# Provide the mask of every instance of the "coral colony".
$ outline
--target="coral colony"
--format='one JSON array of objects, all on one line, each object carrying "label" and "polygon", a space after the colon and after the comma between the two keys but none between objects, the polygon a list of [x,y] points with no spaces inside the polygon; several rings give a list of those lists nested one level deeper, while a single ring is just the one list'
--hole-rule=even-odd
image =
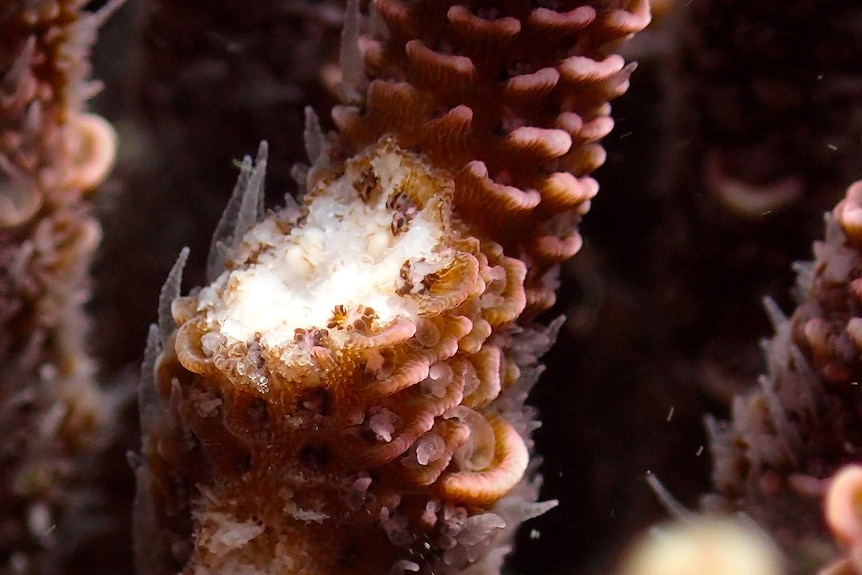
[{"label": "coral colony", "polygon": [[[538,459],[532,456],[536,412],[524,403],[542,370],[539,359],[553,344],[562,321],[536,322],[555,302],[559,264],[581,249],[578,226],[599,186],[590,174],[606,160],[600,140],[613,129],[609,102],[625,92],[634,66],[616,52],[651,20],[648,0],[548,1],[351,0],[347,5],[331,133],[309,108],[303,137],[309,163],[293,170],[302,192],[275,210],[264,210],[264,179],[274,160],[266,143],[241,163],[238,181],[211,242],[205,284],[182,295],[182,273],[191,252],[183,248],[160,293],[157,323],[150,328],[138,388],[142,449],[130,455],[137,484],[132,532],[139,575],[272,575],[499,574],[519,524],[553,509],[557,501],[539,501]],[[114,161],[116,136],[105,120],[84,112],[84,103],[99,87],[89,81],[88,53],[98,27],[121,2],[113,1],[94,14],[83,12],[83,0],[5,0],[0,9],[0,575],[59,573],[91,531],[110,528],[92,512],[102,498],[93,473],[118,429],[121,399],[96,383],[94,363],[86,351],[88,266],[101,234],[87,195],[105,179]],[[825,241],[816,243],[813,263],[798,264],[797,309],[789,318],[767,299],[776,334],[765,346],[768,371],[756,389],[735,398],[728,423],[709,419],[714,492],[703,499],[704,517],[685,510],[652,478],[659,496],[683,522],[638,545],[620,566],[621,574],[862,575],[862,467],[858,465],[860,353],[862,346],[862,182],[855,183],[827,218]],[[765,165],[746,183],[748,148],[702,145],[706,182],[726,209],[747,218],[794,203],[803,194],[804,178],[776,181],[783,155],[756,148]],[[723,80],[722,36],[705,33],[704,47],[693,47],[692,67]],[[724,126],[746,142],[745,120]],[[692,7],[689,17],[709,16],[715,4]],[[761,84],[759,94],[773,105],[772,92]],[[178,6],[177,21],[194,17]],[[839,85],[841,97],[857,84]]]},{"label": "coral colony", "polygon": [[582,243],[575,227],[599,186],[587,175],[605,160],[598,142],[612,127],[607,101],[625,92],[632,69],[611,51],[650,21],[646,1],[597,7],[563,3],[550,10],[519,2],[496,5],[381,0],[373,3],[370,31],[363,35],[357,4],[349,5],[342,51],[344,104],[332,111],[338,132],[325,136],[310,112],[305,137],[311,164],[304,175],[305,196],[277,211],[263,214],[262,193],[268,150],[263,144],[254,163],[246,158],[236,190],[216,232],[208,262],[209,285],[180,298],[180,276],[188,252],[182,253],[161,294],[158,325],[152,328],[143,371],[140,406],[144,435],[137,506],[139,566],[143,573],[498,573],[518,524],[555,506],[553,501],[537,503],[538,480],[529,464],[535,414],[523,402],[540,371],[537,360],[552,342],[559,323],[543,329],[528,321],[553,303],[557,264],[575,253]]}]

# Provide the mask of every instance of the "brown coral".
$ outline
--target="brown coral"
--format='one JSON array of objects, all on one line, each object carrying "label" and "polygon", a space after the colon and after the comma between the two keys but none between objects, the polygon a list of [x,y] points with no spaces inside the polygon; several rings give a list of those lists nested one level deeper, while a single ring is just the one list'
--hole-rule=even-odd
[{"label": "brown coral", "polygon": [[80,1],[12,2],[0,6],[0,335],[0,486],[0,569],[18,573],[43,572],[56,567],[92,529],[96,522],[80,522],[95,505],[85,483],[92,459],[103,446],[114,403],[94,384],[94,368],[84,348],[85,323],[81,307],[87,296],[87,266],[101,234],[82,198],[104,178],[113,160],[115,143],[112,129],[100,118],[82,113],[82,102],[89,95],[87,53],[100,20],[107,14],[82,14]]},{"label": "brown coral", "polygon": [[[450,574],[469,569],[498,572],[517,524],[555,504],[535,504],[538,486],[529,473],[530,432],[536,425],[524,398],[539,373],[535,365],[557,329],[516,327],[553,302],[552,269],[581,246],[576,225],[598,187],[587,175],[605,159],[597,141],[612,127],[607,100],[624,92],[631,68],[608,51],[649,21],[647,2],[595,7],[532,8],[528,3],[493,6],[431,2],[405,3],[380,1],[373,4],[372,35],[359,39],[358,3],[352,3],[345,22],[343,105],[332,112],[340,134],[327,139],[310,111],[305,136],[310,159],[303,201],[263,218],[261,196],[268,149],[262,146],[256,166],[247,158],[234,194],[217,229],[208,262],[210,285],[179,299],[179,277],[186,255],[175,266],[161,295],[159,327],[151,333],[140,398],[145,431],[144,456],[138,468],[139,559],[142,571],[200,573],[223,571],[314,573],[409,571]],[[357,73],[362,53],[371,83]]]},{"label": "brown coral", "polygon": [[[431,572],[455,572],[477,561],[497,561],[487,551],[510,534],[515,522],[544,508],[523,504],[512,509],[494,507],[523,481],[528,459],[527,428],[520,422],[520,398],[508,406],[506,398],[525,385],[516,383],[520,369],[536,361],[534,356],[521,365],[508,349],[508,337],[493,331],[512,323],[525,306],[523,264],[504,255],[498,244],[477,240],[453,216],[453,182],[424,164],[425,159],[403,151],[389,138],[345,163],[344,172],[320,175],[301,212],[275,214],[252,229],[237,249],[240,255],[213,285],[172,305],[177,332],[164,338],[165,349],[148,375],[161,398],[147,401],[144,408],[160,414],[167,404],[176,421],[145,414],[147,472],[152,477],[141,484],[157,512],[153,534],[165,529],[181,542],[191,534],[196,544],[190,555],[168,559],[189,574],[249,566],[266,573],[279,567],[295,573],[385,572],[394,566]],[[312,300],[340,289],[320,274],[339,274],[351,261],[328,262],[330,250],[302,252],[305,238],[315,246],[333,213],[352,236],[334,236],[344,250],[355,244],[367,252],[362,275],[382,278],[380,309],[357,308],[349,300],[331,307],[318,324],[290,323],[290,314],[255,319],[243,299],[276,262],[294,262],[286,277],[300,274]],[[402,241],[410,246],[430,232],[422,257],[411,255],[396,267],[388,264]],[[403,213],[399,203],[410,205],[407,230],[393,229],[389,222]],[[284,224],[292,226],[287,248],[270,234]],[[237,321],[262,321],[265,326],[237,332]],[[368,222],[347,225],[357,203]],[[339,205],[323,203],[332,194],[342,194]],[[225,540],[250,534],[232,548]],[[367,293],[362,279],[354,289]],[[290,305],[306,306],[300,298]]]},{"label": "brown coral", "polygon": [[604,3],[596,6],[567,1],[533,9],[528,2],[512,2],[503,6],[442,1],[407,3],[396,0],[376,0],[372,9],[387,25],[376,29],[361,42],[366,74],[372,79],[360,104],[340,107],[333,112],[346,157],[389,131],[398,134],[400,144],[427,153],[435,165],[456,174],[455,203],[463,218],[503,245],[507,253],[526,262],[529,270],[527,284],[528,318],[554,303],[554,265],[572,256],[582,245],[576,226],[598,188],[589,174],[603,163],[606,155],[597,142],[614,127],[607,102],[625,92],[633,67],[611,52],[623,41],[650,22],[647,0]]}]

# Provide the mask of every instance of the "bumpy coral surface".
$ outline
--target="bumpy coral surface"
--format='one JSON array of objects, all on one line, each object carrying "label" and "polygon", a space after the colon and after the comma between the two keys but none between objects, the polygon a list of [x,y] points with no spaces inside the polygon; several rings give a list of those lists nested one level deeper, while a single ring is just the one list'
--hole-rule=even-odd
[{"label": "bumpy coral surface", "polygon": [[538,485],[528,470],[534,415],[523,403],[539,372],[536,360],[552,341],[557,328],[526,328],[524,315],[544,310],[553,302],[553,267],[580,247],[576,226],[598,186],[587,174],[605,159],[596,141],[612,127],[607,100],[624,92],[631,69],[609,51],[650,20],[647,2],[532,7],[528,2],[496,5],[380,1],[373,3],[370,34],[361,38],[357,2],[347,12],[342,56],[344,105],[332,112],[340,133],[326,137],[310,112],[305,137],[312,164],[304,175],[305,198],[263,218],[261,197],[268,148],[262,146],[256,165],[246,160],[234,195],[217,230],[208,261],[210,285],[178,298],[184,251],[162,291],[159,326],[151,332],[141,391],[144,450],[138,465],[138,557],[142,572],[227,573],[498,573],[517,524],[555,505],[536,503]]},{"label": "bumpy coral surface", "polygon": [[102,119],[82,112],[82,104],[88,93],[86,55],[101,18],[80,12],[81,1],[11,1],[0,4],[0,425],[0,572],[45,572],[58,566],[96,523],[81,521],[95,501],[83,479],[92,468],[92,459],[103,445],[112,405],[92,381],[94,369],[85,352],[82,337],[86,331],[81,306],[86,299],[86,269],[101,233],[81,199],[105,177],[115,153],[113,131]]},{"label": "bumpy coral surface", "polygon": [[799,265],[798,294],[800,304],[790,319],[785,318],[772,302],[767,304],[778,334],[765,346],[769,372],[761,378],[759,389],[734,401],[732,421],[728,425],[711,422],[715,487],[733,508],[742,508],[769,529],[799,565],[823,563],[830,555],[828,530],[822,520],[820,500],[825,491],[825,480],[844,464],[858,459],[858,450],[862,442],[862,423],[860,419],[859,383],[862,375],[860,326],[862,322],[862,183],[858,182],[849,187],[846,197],[827,218],[826,241],[814,243],[815,262]]},{"label": "bumpy coral surface", "polygon": [[[195,545],[190,557],[173,557],[189,573],[231,573],[249,569],[263,573],[386,573],[391,568],[454,573],[477,561],[496,569],[514,525],[548,506],[506,500],[518,486],[521,501],[535,489],[523,480],[528,463],[529,412],[522,412],[522,395],[534,379],[520,370],[531,367],[544,344],[539,337],[512,350],[513,323],[525,306],[523,262],[504,255],[498,243],[475,238],[452,212],[454,182],[388,138],[347,162],[343,171],[322,171],[302,206],[272,214],[245,234],[227,263],[227,269],[209,286],[172,303],[176,332],[167,336],[152,377],[162,402],[169,402],[176,426],[149,413],[144,419],[151,433],[145,452],[153,478],[157,528],[172,530],[178,542],[192,534]],[[262,176],[259,164],[247,185]]]},{"label": "bumpy coral surface", "polygon": [[76,201],[84,190],[92,188],[104,177],[113,157],[110,129],[96,117],[82,114],[82,103],[96,87],[87,83],[89,68],[86,57],[99,21],[96,17],[82,18],[81,1],[11,2],[0,7],[0,26],[3,32],[0,44],[0,148],[3,190],[0,200],[0,225],[4,229],[14,228],[27,222],[44,206],[48,209],[64,207]]},{"label": "bumpy coral surface", "polygon": [[613,52],[623,41],[649,23],[649,6],[646,0],[587,3],[566,1],[535,5],[525,1],[501,3],[429,1],[408,3],[395,0],[379,0],[373,5],[385,26],[374,26],[361,43],[366,75],[371,79],[366,92],[365,79],[356,77],[352,104],[336,109],[333,116],[343,136],[342,145],[351,153],[388,132],[397,132],[403,146],[424,150],[436,165],[456,173],[455,204],[464,218],[527,264],[528,317],[553,305],[557,263],[576,254],[582,243],[576,227],[599,187],[589,174],[605,162],[605,152],[597,142],[613,128],[608,101],[625,92],[633,67]]}]

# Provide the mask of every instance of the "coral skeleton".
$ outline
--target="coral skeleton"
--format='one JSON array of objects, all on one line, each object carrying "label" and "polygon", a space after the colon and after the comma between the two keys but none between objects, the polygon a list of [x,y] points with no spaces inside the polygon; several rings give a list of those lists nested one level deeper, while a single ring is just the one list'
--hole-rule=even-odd
[{"label": "coral skeleton", "polygon": [[83,338],[88,326],[81,307],[88,297],[88,264],[100,237],[100,227],[90,214],[86,195],[106,177],[114,158],[115,136],[105,120],[83,111],[83,103],[98,86],[89,82],[88,52],[97,28],[113,5],[96,14],[82,13],[80,0],[35,2],[12,0],[0,5],[0,439],[0,573],[49,573],[99,524],[91,514],[97,503],[92,474],[93,460],[105,446],[112,424],[117,401],[96,385],[93,362],[87,355]]},{"label": "coral skeleton", "polygon": [[605,160],[597,141],[611,129],[608,100],[625,91],[632,68],[612,51],[650,20],[646,1],[532,7],[526,2],[494,4],[373,1],[370,19],[361,18],[357,1],[348,5],[342,49],[342,105],[332,111],[338,132],[327,136],[309,110],[305,135],[311,165],[299,173],[305,195],[276,211],[264,212],[262,197],[269,150],[263,143],[254,162],[246,157],[233,195],[215,233],[207,263],[208,285],[181,297],[180,280],[189,251],[183,250],[161,293],[158,324],[151,328],[139,391],[144,450],[137,459],[136,546],[140,573],[499,573],[517,525],[552,508],[556,502],[537,503],[539,483],[530,455],[536,414],[523,402],[541,371],[538,360],[554,340],[559,320],[544,328],[530,320],[553,303],[556,265],[581,247],[576,227],[598,185],[588,174]]}]

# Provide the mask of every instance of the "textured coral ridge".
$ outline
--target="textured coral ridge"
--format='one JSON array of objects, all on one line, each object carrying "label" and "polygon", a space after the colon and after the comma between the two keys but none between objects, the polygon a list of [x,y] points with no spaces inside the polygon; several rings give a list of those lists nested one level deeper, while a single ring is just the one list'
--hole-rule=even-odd
[{"label": "textured coral ridge", "polygon": [[578,251],[582,242],[576,227],[599,186],[588,174],[605,162],[605,154],[598,141],[613,129],[608,101],[625,92],[633,66],[612,52],[626,39],[644,27],[650,20],[648,0],[585,2],[477,2],[373,0],[371,31],[360,43],[366,75],[372,80],[366,87],[360,78],[347,103],[332,113],[343,138],[346,156],[388,132],[397,133],[402,145],[425,151],[436,165],[455,173],[455,203],[465,221],[471,222],[503,246],[507,254],[521,258],[528,266],[526,318],[551,306],[554,300],[555,265]]},{"label": "textured coral ridge", "polygon": [[110,127],[100,118],[82,113],[82,104],[88,93],[86,57],[100,17],[80,12],[81,1],[5,1],[0,3],[0,424],[0,572],[47,572],[83,538],[95,523],[81,520],[95,502],[82,480],[92,467],[90,460],[104,444],[112,404],[98,390],[82,339],[85,329],[81,306],[86,298],[86,269],[101,232],[80,199],[104,178],[113,160],[114,140]]},{"label": "textured coral ridge", "polygon": [[798,291],[799,305],[790,319],[785,318],[772,302],[767,304],[778,334],[765,346],[769,372],[761,378],[759,389],[746,396],[736,398],[730,424],[710,423],[715,461],[713,482],[725,501],[744,510],[775,533],[788,553],[807,564],[826,561],[823,542],[830,540],[821,516],[820,499],[826,489],[823,481],[845,463],[856,461],[862,441],[859,386],[862,377],[862,206],[862,181],[850,186],[844,199],[827,218],[826,241],[814,243],[815,262],[799,265]]},{"label": "textured coral ridge", "polygon": [[[453,181],[444,174],[428,168],[427,159],[402,150],[388,137],[335,169],[318,172],[303,205],[268,215],[237,243],[223,273],[210,285],[172,303],[176,332],[163,331],[165,349],[154,364],[152,382],[173,415],[167,418],[145,413],[144,499],[152,497],[156,530],[172,532],[173,563],[187,573],[383,573],[403,571],[455,573],[469,566],[497,571],[515,526],[554,504],[534,504],[537,486],[526,479],[532,415],[522,401],[538,374],[536,360],[550,342],[550,333],[530,333],[511,326],[525,307],[524,263],[504,255],[498,243],[474,238],[452,212]],[[176,542],[188,541],[189,530],[195,547],[189,552]]]}]

